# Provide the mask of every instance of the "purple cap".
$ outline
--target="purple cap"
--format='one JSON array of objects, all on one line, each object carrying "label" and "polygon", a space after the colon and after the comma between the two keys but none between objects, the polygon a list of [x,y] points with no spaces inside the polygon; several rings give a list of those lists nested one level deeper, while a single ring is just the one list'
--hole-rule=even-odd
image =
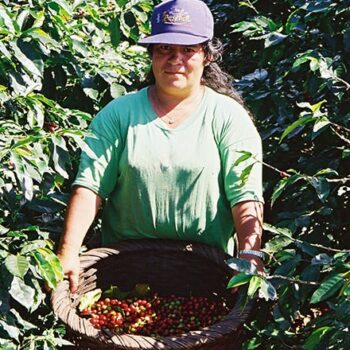
[{"label": "purple cap", "polygon": [[151,35],[140,40],[139,44],[145,45],[162,43],[166,44],[185,45],[194,45],[213,39],[214,23],[213,17],[207,5],[202,0],[169,0],[163,2],[155,7],[151,19],[151,27],[152,25]]}]

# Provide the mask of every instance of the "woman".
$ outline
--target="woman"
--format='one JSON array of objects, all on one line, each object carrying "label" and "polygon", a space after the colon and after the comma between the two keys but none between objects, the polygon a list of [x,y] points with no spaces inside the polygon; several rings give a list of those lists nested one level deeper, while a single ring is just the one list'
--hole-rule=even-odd
[{"label": "woman", "polygon": [[227,244],[235,229],[237,235],[240,252],[239,256],[250,261],[262,270],[261,252],[262,194],[261,163],[255,163],[246,184],[240,184],[239,177],[242,171],[252,160],[235,163],[243,150],[253,153],[257,158],[261,158],[261,140],[248,114],[232,88],[227,75],[223,73],[215,61],[221,55],[213,40],[213,18],[207,6],[200,0],[164,1],[155,8],[151,18],[152,34],[139,43],[147,45],[152,59],[152,85],[112,101],[95,117],[90,127],[93,136],[86,139],[95,156],[82,153],[79,172],[75,181],[66,217],[64,231],[58,252],[65,274],[69,278],[71,291],[75,291],[78,283],[79,263],[78,256],[83,239],[103,200],[107,199],[102,220],[102,244],[122,239],[153,238],[177,239],[202,242],[227,250]]}]

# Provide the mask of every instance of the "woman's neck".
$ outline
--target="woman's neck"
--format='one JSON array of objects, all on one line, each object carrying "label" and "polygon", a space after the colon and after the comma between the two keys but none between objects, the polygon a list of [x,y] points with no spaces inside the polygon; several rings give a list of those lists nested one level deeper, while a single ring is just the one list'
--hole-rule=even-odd
[{"label": "woman's neck", "polygon": [[169,111],[178,107],[184,107],[192,105],[194,103],[196,104],[201,101],[204,91],[204,87],[202,84],[194,89],[183,91],[166,91],[156,84],[151,87],[154,98],[160,105],[161,109]]},{"label": "woman's neck", "polygon": [[190,94],[182,95],[166,93],[159,89],[158,90],[156,85],[153,85],[149,90],[149,98],[152,105],[154,111],[159,118],[167,124],[170,128],[175,128],[191,115],[201,102],[205,90],[205,86],[201,86]]}]

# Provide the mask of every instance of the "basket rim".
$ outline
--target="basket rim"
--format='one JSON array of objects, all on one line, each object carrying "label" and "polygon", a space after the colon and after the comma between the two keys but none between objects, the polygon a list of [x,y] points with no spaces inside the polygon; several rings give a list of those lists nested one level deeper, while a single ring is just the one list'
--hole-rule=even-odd
[{"label": "basket rim", "polygon": [[[69,284],[66,279],[59,283],[56,289],[51,294],[51,304],[54,312],[58,317],[62,321],[76,334],[93,342],[97,343],[101,342],[107,345],[114,345],[122,348],[135,349],[156,349],[155,345],[160,349],[173,349],[172,345],[187,343],[193,347],[204,343],[213,342],[226,336],[237,330],[244,322],[247,318],[252,309],[254,301],[249,300],[241,311],[240,300],[244,297],[242,288],[240,288],[237,294],[237,300],[235,304],[228,314],[218,322],[210,326],[178,335],[153,337],[140,335],[128,334],[115,335],[103,330],[99,330],[93,327],[87,319],[81,317],[75,312],[76,308],[68,307],[70,305],[63,305],[66,300],[71,300],[71,305],[77,302],[81,295],[72,295],[69,290]],[[230,256],[219,249],[199,242],[178,241],[163,239],[131,239],[117,242],[83,252],[80,256],[80,276],[89,271],[102,259],[106,258],[112,255],[158,250],[163,252],[190,252],[207,259],[228,271],[233,271],[223,261]],[[85,329],[85,333],[81,330]]]}]

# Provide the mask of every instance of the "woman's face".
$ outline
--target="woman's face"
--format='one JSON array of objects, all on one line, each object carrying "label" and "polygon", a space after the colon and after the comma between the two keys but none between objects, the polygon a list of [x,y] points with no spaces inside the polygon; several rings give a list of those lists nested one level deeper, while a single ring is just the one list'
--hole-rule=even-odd
[{"label": "woman's face", "polygon": [[164,92],[172,94],[180,94],[195,90],[200,88],[201,80],[205,64],[205,54],[201,44],[190,46],[162,44],[156,44],[153,46],[152,57],[152,67],[157,87],[161,88]]}]

